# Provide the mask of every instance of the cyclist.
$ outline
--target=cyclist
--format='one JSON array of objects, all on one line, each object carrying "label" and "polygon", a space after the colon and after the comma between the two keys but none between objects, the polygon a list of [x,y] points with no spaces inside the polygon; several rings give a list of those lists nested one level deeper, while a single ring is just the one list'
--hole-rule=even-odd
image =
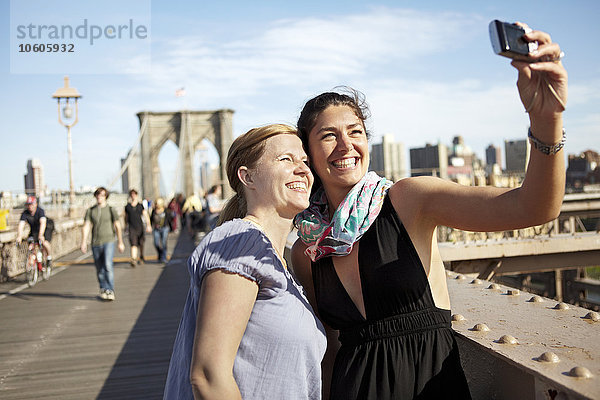
[{"label": "cyclist", "polygon": [[35,240],[40,240],[47,254],[47,265],[50,266],[52,261],[51,252],[51,246],[50,241],[52,237],[53,229],[53,225],[52,220],[46,217],[44,210],[40,207],[38,207],[36,196],[28,196],[26,202],[26,208],[21,215],[17,230],[16,242],[20,243],[23,237],[23,231],[26,223],[30,225],[29,237],[31,237]]}]

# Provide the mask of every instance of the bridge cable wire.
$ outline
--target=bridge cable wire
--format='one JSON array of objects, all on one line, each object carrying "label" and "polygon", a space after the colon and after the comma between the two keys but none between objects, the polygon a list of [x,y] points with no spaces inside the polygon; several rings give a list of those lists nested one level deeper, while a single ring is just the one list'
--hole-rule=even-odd
[{"label": "bridge cable wire", "polygon": [[108,186],[109,191],[111,189],[127,169],[133,160],[133,156],[137,154],[143,137],[146,131],[147,124],[148,118],[147,113],[145,113],[142,124],[139,131],[138,137],[136,141],[128,154],[128,155],[119,172],[113,179]]}]

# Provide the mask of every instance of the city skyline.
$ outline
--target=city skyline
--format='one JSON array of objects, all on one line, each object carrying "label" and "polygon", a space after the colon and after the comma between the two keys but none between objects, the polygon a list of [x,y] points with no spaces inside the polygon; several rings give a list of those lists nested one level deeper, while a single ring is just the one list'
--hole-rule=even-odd
[{"label": "city skyline", "polygon": [[[420,145],[409,148],[405,148],[399,160],[398,170],[404,172],[404,177],[410,176],[411,169],[410,166],[411,160],[410,151],[424,148],[428,146],[434,146],[441,145],[445,147],[447,152],[446,157],[450,158],[451,143],[459,136],[455,136],[448,140],[444,141],[440,140],[435,143],[424,142]],[[512,170],[505,165],[508,160],[506,149],[507,143],[518,142],[525,142],[527,139],[516,139],[514,140],[503,140],[502,145],[495,145],[493,142],[488,145],[498,149],[502,155],[500,165],[502,172],[510,173]],[[471,153],[477,159],[483,163],[483,167],[487,166],[485,150],[483,156],[472,150],[468,143],[464,143],[465,147],[473,152]],[[127,179],[120,178],[115,186],[113,190],[122,191],[122,193],[127,193],[125,186]],[[589,151],[600,153],[600,149],[587,148],[583,151],[578,153],[565,153],[565,157],[578,157]],[[76,192],[90,192],[94,190],[97,185],[82,185],[74,188]],[[164,173],[161,169],[161,194],[165,194],[172,191],[162,176]],[[384,137],[381,137],[377,143],[370,142],[370,154],[376,149],[380,152]],[[215,168],[217,165],[206,162],[201,165],[196,165],[195,168],[202,172],[202,168]],[[34,162],[39,164],[39,159],[28,159],[25,166],[26,176],[29,174],[30,165]],[[43,184],[43,193],[48,196],[52,190],[61,190],[66,192],[66,189],[50,188]],[[403,142],[395,140],[392,143],[403,148],[405,147]],[[370,169],[376,170],[381,166],[372,166],[373,156],[371,154],[371,164]],[[381,155],[377,155],[377,162],[381,162]],[[45,176],[42,171],[42,182],[45,182]],[[25,190],[16,193],[26,193],[27,189],[24,184]],[[198,187],[202,187],[202,177],[200,180]],[[565,162],[565,169],[569,166],[568,162]],[[388,140],[394,136],[386,135]],[[37,165],[43,169],[43,165]]]},{"label": "city skyline", "polygon": [[[120,160],[135,143],[139,127],[135,113],[146,110],[155,111],[234,109],[234,137],[250,128],[272,122],[294,124],[303,103],[312,96],[341,84],[353,86],[365,94],[373,115],[367,126],[373,134],[372,143],[378,143],[383,135],[391,134],[408,149],[427,143],[446,142],[460,134],[481,159],[489,143],[502,147],[504,140],[526,139],[528,121],[515,88],[516,73],[507,59],[493,55],[486,32],[490,19],[521,20],[550,33],[566,53],[564,63],[570,75],[570,97],[564,117],[567,139],[564,155],[580,153],[587,149],[600,150],[600,74],[598,44],[589,38],[600,36],[600,29],[595,20],[600,4],[588,1],[561,2],[557,1],[504,2],[499,6],[470,1],[454,5],[439,1],[420,4],[388,1],[360,2],[304,2],[300,4],[278,4],[267,1],[207,3],[183,2],[172,4],[152,2],[152,73],[88,74],[66,71],[62,74],[11,74],[8,61],[9,51],[10,0],[1,0],[3,34],[0,43],[6,59],[0,70],[0,81],[4,89],[0,97],[4,117],[1,190],[22,192],[26,161],[35,157],[43,163],[47,188],[65,190],[68,186],[66,130],[56,122],[56,105],[49,96],[63,84],[63,76],[69,74],[72,85],[82,94],[79,124],[73,128],[73,175],[76,187],[108,184],[120,170]],[[169,161],[177,157],[174,146],[167,146],[160,155],[165,179],[170,180]],[[91,16],[100,5],[88,5]],[[176,97],[175,92],[184,88],[185,96]],[[119,189],[119,179],[113,189]]]}]

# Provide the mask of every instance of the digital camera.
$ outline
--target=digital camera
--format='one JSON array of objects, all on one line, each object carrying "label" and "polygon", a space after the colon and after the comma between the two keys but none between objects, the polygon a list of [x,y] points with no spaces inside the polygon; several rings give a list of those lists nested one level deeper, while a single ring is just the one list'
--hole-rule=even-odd
[{"label": "digital camera", "polygon": [[528,42],[523,39],[523,35],[529,31],[515,24],[494,20],[489,23],[489,31],[492,47],[495,53],[506,57],[523,61],[531,61],[528,56],[529,53],[535,51],[538,47],[537,42]]}]

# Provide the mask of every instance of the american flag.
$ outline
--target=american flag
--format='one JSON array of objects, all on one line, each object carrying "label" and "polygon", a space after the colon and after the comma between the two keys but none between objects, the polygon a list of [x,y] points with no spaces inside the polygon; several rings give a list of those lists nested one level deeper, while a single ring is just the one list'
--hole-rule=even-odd
[{"label": "american flag", "polygon": [[175,96],[177,97],[181,97],[185,96],[186,92],[185,94],[185,90],[182,86],[182,88],[176,90],[175,92]]}]

